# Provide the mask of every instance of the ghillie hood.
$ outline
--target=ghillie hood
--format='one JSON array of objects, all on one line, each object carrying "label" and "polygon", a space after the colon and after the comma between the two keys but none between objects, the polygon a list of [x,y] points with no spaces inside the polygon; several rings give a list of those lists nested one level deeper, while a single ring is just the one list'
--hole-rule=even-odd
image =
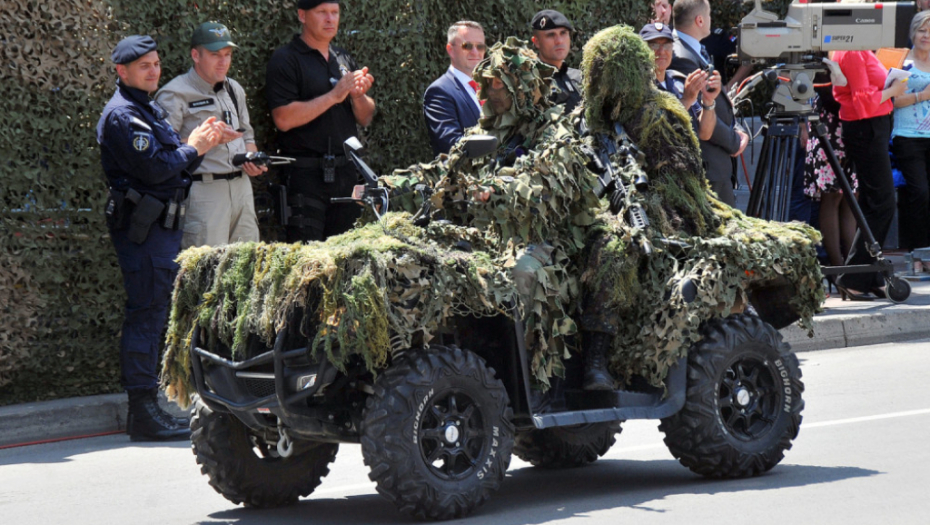
[{"label": "ghillie hood", "polygon": [[545,127],[561,116],[561,107],[555,107],[549,99],[551,91],[552,75],[556,72],[555,68],[540,61],[535,52],[531,50],[526,42],[510,36],[504,43],[499,42],[490,48],[486,57],[475,69],[473,76],[480,86],[479,98],[487,99],[487,89],[494,78],[500,79],[511,94],[513,104],[507,112],[497,116],[488,103],[483,106],[477,132],[495,135],[504,144],[517,134],[525,138],[527,143],[535,143],[537,131]]},{"label": "ghillie hood", "polygon": [[653,101],[658,91],[654,84],[655,74],[653,54],[644,41],[628,26],[619,25],[599,31],[583,46],[583,57],[581,65],[585,97],[585,117],[590,128],[594,130],[609,130],[614,121],[625,122],[646,104]]}]

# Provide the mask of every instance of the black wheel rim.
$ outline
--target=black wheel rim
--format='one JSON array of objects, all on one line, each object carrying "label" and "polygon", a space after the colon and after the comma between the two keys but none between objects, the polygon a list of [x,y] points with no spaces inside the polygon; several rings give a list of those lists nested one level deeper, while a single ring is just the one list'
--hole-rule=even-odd
[{"label": "black wheel rim", "polygon": [[721,420],[731,435],[743,441],[753,441],[768,433],[774,425],[782,406],[781,399],[781,391],[778,385],[777,378],[768,364],[764,360],[753,358],[741,358],[736,360],[727,368],[719,385],[718,398],[718,409]]},{"label": "black wheel rim", "polygon": [[472,397],[460,390],[449,390],[434,397],[420,419],[418,426],[419,446],[422,459],[431,472],[439,478],[450,481],[463,479],[471,474],[480,465],[486,449],[488,433],[485,427],[481,411]]}]

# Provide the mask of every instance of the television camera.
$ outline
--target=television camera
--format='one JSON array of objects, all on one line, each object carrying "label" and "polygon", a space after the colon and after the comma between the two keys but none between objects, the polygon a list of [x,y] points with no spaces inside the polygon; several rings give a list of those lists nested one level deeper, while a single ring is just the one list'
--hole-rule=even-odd
[{"label": "television camera", "polygon": [[732,97],[735,103],[764,79],[774,84],[771,111],[765,116],[765,136],[747,210],[748,215],[786,222],[788,217],[792,180],[798,154],[804,155],[799,146],[800,126],[810,125],[811,132],[817,137],[856,220],[869,252],[876,260],[872,264],[823,267],[824,275],[880,272],[884,277],[889,299],[902,303],[910,294],[910,285],[895,276],[892,263],[882,256],[881,247],[873,235],[826,135],[826,128],[813,111],[814,78],[817,73],[829,70],[835,85],[845,85],[846,79],[835,63],[823,57],[830,51],[853,51],[909,47],[909,27],[917,8],[913,2],[869,3],[792,3],[784,19],[762,8],[761,0],[755,0],[753,10],[743,18],[738,28],[740,61],[767,66],[766,70],[747,81],[742,92]]}]

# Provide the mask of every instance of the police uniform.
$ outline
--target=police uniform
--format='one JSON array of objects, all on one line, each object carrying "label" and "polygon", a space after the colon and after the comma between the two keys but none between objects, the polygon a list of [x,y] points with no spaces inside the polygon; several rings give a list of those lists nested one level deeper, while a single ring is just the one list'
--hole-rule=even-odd
[{"label": "police uniform", "polygon": [[[353,203],[343,204],[330,204],[331,197],[350,197],[358,179],[355,168],[344,155],[343,142],[359,133],[349,96],[343,102],[336,104],[307,124],[278,133],[277,146],[280,155],[298,159],[293,163],[283,167],[281,171],[287,188],[288,202],[292,214],[287,225],[287,238],[289,242],[318,240],[350,230],[361,211],[361,207]],[[329,93],[342,76],[358,69],[352,57],[343,49],[330,45],[328,61],[319,51],[308,46],[298,33],[289,43],[275,51],[267,66],[265,89],[270,110],[298,101],[307,101]]]},{"label": "police uniform", "polygon": [[[569,114],[581,102],[583,94],[582,76],[580,70],[568,67],[567,62],[563,62],[560,68],[552,76],[552,94],[549,100],[558,105],[564,105],[564,114]],[[575,31],[573,26],[561,12],[551,10],[542,10],[534,15],[531,21],[531,27],[535,30],[549,30],[561,27],[567,28],[572,35]]]},{"label": "police uniform", "polygon": [[[110,192],[105,211],[110,235],[117,253],[127,297],[120,344],[121,384],[130,394],[131,401],[134,392],[155,392],[158,384],[157,371],[160,344],[172,287],[178,268],[175,259],[179,251],[182,232],[178,229],[179,203],[184,199],[191,182],[188,172],[200,163],[196,148],[181,143],[180,138],[165,118],[165,112],[142,90],[127,86],[118,80],[117,90],[104,109],[96,129],[103,170]],[[112,58],[116,64],[126,64],[155,49],[155,42],[149,37],[128,37],[117,45]]]},{"label": "police uniform", "polygon": [[169,123],[185,138],[206,119],[213,116],[219,121],[225,120],[235,129],[244,129],[243,137],[213,148],[204,156],[202,164],[194,171],[181,247],[208,245],[217,246],[234,242],[259,241],[259,232],[250,177],[232,164],[235,154],[246,154],[246,144],[255,144],[254,132],[250,124],[244,90],[235,80],[229,79],[216,85],[209,84],[192,67],[188,72],[173,79],[156,94],[157,103],[167,111]]}]

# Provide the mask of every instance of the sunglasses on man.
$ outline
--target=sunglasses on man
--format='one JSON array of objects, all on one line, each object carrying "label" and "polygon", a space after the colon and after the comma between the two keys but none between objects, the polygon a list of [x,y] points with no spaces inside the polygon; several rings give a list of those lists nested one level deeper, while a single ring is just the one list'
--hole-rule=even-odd
[{"label": "sunglasses on man", "polygon": [[483,43],[476,44],[471,42],[464,42],[460,45],[463,50],[470,51],[476,48],[481,52],[485,52],[487,48],[487,45]]}]

